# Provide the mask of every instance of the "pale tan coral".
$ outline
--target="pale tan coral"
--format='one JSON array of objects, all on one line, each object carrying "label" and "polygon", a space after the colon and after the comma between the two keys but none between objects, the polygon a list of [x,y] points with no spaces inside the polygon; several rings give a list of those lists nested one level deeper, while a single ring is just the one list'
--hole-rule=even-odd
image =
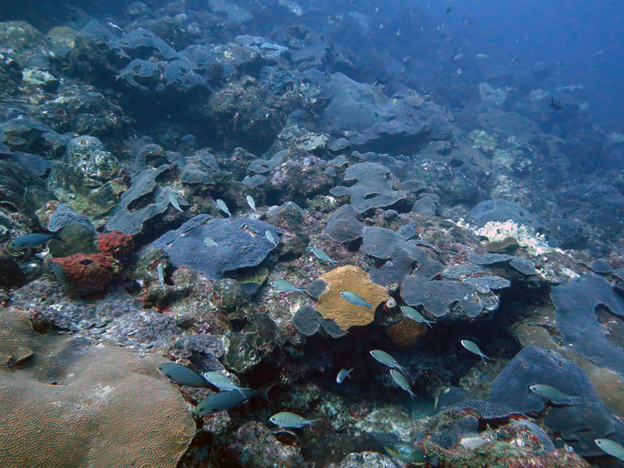
[{"label": "pale tan coral", "polygon": [[124,349],[107,345],[96,345],[86,338],[39,334],[32,329],[28,314],[14,310],[1,310],[0,315],[0,408],[3,422],[0,426],[0,467],[33,468],[45,467],[66,468],[132,467],[175,468],[195,434],[195,424],[179,391],[157,373],[156,367],[165,359],[158,356],[148,355],[142,358]]},{"label": "pale tan coral", "polygon": [[[319,277],[328,285],[325,291],[320,297],[314,308],[326,319],[333,319],[344,332],[353,326],[363,326],[371,323],[374,319],[375,310],[378,305],[388,300],[389,296],[385,288],[371,282],[369,275],[364,270],[352,265],[347,265],[333,270]],[[371,308],[364,306],[357,306],[348,302],[340,295],[340,291],[349,291],[354,293],[370,304]]]}]

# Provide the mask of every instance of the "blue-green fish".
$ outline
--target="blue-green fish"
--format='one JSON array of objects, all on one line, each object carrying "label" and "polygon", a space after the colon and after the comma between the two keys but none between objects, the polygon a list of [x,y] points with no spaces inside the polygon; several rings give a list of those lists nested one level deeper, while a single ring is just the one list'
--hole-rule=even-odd
[{"label": "blue-green fish", "polygon": [[391,368],[390,373],[392,378],[397,385],[402,389],[410,394],[412,399],[416,398],[412,391],[406,378],[402,373],[396,370],[392,369]]},{"label": "blue-green fish", "polygon": [[162,287],[164,293],[166,294],[166,289],[164,281],[165,275],[164,268],[164,264],[160,262],[157,268],[157,277]]},{"label": "blue-green fish", "polygon": [[170,362],[159,364],[158,369],[161,374],[168,378],[173,382],[177,384],[195,387],[209,387],[210,385],[206,379],[199,374],[184,366]]},{"label": "blue-green fish", "polygon": [[[435,461],[426,456],[424,450],[418,446],[411,443],[400,442],[398,443],[383,447],[389,455],[396,459],[407,463],[411,463],[419,466],[430,460]],[[430,466],[437,466],[437,463],[430,463]]]},{"label": "blue-green fish", "polygon": [[231,409],[244,403],[254,397],[259,396],[270,402],[268,395],[269,390],[274,386],[276,382],[272,382],[254,390],[241,389],[241,391],[235,390],[231,390],[213,394],[198,404],[192,412],[196,415],[204,415]]},{"label": "blue-green fish", "polygon": [[49,267],[58,282],[63,285],[67,283],[67,281],[65,273],[62,267],[56,263],[50,261],[48,264]]},{"label": "blue-green fish", "polygon": [[311,425],[320,420],[311,420],[305,419],[300,416],[293,413],[285,412],[280,412],[270,417],[269,420],[274,424],[281,427],[286,428],[300,428],[306,425]]},{"label": "blue-green fish", "polygon": [[294,292],[305,293],[302,289],[298,288],[290,282],[285,280],[277,280],[269,283],[270,285],[276,289],[282,292],[290,293]]},{"label": "blue-green fish", "polygon": [[265,232],[265,237],[272,243],[276,246],[278,245],[278,243],[275,238],[275,237],[271,231],[267,230]]},{"label": "blue-green fish", "polygon": [[208,237],[204,238],[204,243],[209,247],[217,247],[217,242],[212,239],[211,237]]},{"label": "blue-green fish", "polygon": [[177,198],[172,192],[169,192],[168,195],[169,200],[172,205],[174,208],[182,213],[184,213],[184,210],[181,208]]},{"label": "blue-green fish", "polygon": [[321,249],[313,246],[311,246],[306,249],[311,252],[320,260],[324,262],[334,263],[338,263],[336,261],[331,258],[328,254]]},{"label": "blue-green fish", "polygon": [[405,369],[399,365],[397,361],[391,356],[387,353],[383,351],[379,350],[371,350],[370,352],[371,356],[379,362],[391,368],[397,369],[405,373]]},{"label": "blue-green fish", "polygon": [[231,390],[235,390],[241,392],[244,390],[251,390],[248,388],[240,387],[234,382],[227,377],[218,372],[212,371],[204,374],[205,379],[221,391]]},{"label": "blue-green fish", "polygon": [[478,346],[478,345],[471,341],[467,340],[461,340],[461,343],[464,348],[470,352],[479,356],[482,358],[482,359],[484,363],[486,359],[490,359],[485,355],[484,355]]},{"label": "blue-green fish", "polygon": [[354,368],[348,369],[349,370],[343,368],[343,369],[340,370],[336,378],[336,382],[339,384],[340,384],[344,381],[346,377],[349,377],[350,379],[350,375],[349,375],[353,369]]},{"label": "blue-green fish", "polygon": [[564,404],[578,402],[582,400],[580,397],[574,397],[567,395],[556,388],[552,387],[548,385],[539,384],[529,385],[529,389],[534,393],[546,400],[550,401],[555,404]]},{"label": "blue-green fish", "polygon": [[595,439],[595,442],[598,446],[600,448],[608,454],[614,457],[624,461],[624,447],[620,444],[616,442],[612,441],[608,439]]},{"label": "blue-green fish", "polygon": [[404,316],[410,319],[420,323],[424,323],[431,328],[433,322],[428,320],[414,308],[407,306],[401,306],[400,308]]},{"label": "blue-green fish", "polygon": [[365,306],[369,308],[372,308],[372,304],[369,303],[356,294],[352,292],[348,291],[341,291],[340,294],[344,300],[345,299],[348,302],[354,305],[359,306]]},{"label": "blue-green fish", "polygon": [[225,202],[221,199],[217,199],[216,202],[217,205],[219,209],[228,215],[228,217],[231,217],[232,216]]},{"label": "blue-green fish", "polygon": [[256,211],[256,207],[254,198],[250,195],[246,195],[246,200],[250,208],[254,211]]},{"label": "blue-green fish", "polygon": [[46,243],[51,240],[58,240],[62,242],[65,242],[61,236],[59,231],[54,233],[46,234],[41,233],[29,234],[19,237],[15,239],[9,243],[9,248],[13,249],[18,250],[29,248],[35,248],[40,246]]}]

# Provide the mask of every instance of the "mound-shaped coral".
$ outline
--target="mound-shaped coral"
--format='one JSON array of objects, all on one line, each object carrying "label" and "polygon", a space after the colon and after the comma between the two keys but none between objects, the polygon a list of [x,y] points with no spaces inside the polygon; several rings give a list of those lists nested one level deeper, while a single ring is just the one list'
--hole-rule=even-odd
[{"label": "mound-shaped coral", "polygon": [[120,274],[122,269],[120,264],[113,258],[101,253],[91,254],[86,254],[78,253],[71,256],[53,260],[53,262],[62,268],[67,283],[76,288],[80,294],[100,293],[106,291],[107,289]]},{"label": "mound-shaped coral", "polygon": [[0,465],[15,468],[54,466],[58,468],[103,468],[115,466],[175,467],[194,436],[195,425],[179,392],[158,375],[156,368],[164,359],[150,355],[141,358],[120,348],[101,345],[94,346],[90,339],[75,337],[68,338],[51,335],[40,335],[32,329],[27,314],[13,310],[3,312],[0,317],[0,393],[4,423],[0,427]]}]

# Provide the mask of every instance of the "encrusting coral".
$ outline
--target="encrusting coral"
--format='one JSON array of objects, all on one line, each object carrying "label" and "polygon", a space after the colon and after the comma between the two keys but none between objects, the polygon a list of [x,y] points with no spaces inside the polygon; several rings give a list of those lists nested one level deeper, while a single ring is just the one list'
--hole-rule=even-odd
[{"label": "encrusting coral", "polygon": [[[385,288],[372,283],[368,274],[357,266],[347,265],[335,269],[325,274],[320,277],[328,286],[315,305],[315,309],[326,319],[333,319],[344,332],[353,326],[363,326],[371,323],[374,319],[375,310],[378,305],[388,300],[389,296]],[[344,291],[353,292],[365,301],[371,304],[371,308],[364,306],[357,306],[345,300],[339,293]]]}]

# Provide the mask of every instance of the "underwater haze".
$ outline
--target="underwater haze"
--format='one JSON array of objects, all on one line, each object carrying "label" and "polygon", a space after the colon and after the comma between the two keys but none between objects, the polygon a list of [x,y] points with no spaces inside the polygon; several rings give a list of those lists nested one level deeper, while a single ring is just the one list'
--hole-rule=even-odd
[{"label": "underwater haze", "polygon": [[624,4],[604,1],[408,0],[25,0],[0,7],[0,467],[109,468],[137,466],[161,468],[372,468],[619,467],[624,461],[624,154],[623,96]]}]

